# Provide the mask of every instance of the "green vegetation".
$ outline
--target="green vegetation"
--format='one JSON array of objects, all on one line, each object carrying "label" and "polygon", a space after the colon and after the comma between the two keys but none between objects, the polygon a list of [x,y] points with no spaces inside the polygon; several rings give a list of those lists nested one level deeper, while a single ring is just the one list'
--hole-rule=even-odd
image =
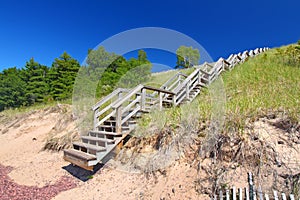
[{"label": "green vegetation", "polygon": [[[300,71],[299,62],[290,62],[289,60],[300,56],[299,52],[297,55],[286,53],[293,49],[299,48],[300,44],[270,50],[267,52],[250,59],[244,63],[236,66],[232,71],[223,72],[222,77],[227,98],[226,101],[226,110],[225,131],[230,131],[243,133],[248,120],[254,120],[261,116],[265,116],[281,112],[288,116],[293,122],[298,123],[300,120]],[[211,120],[212,114],[212,98],[210,94],[214,88],[216,83],[212,83],[208,88],[203,90],[197,98],[190,104],[184,105],[180,108],[172,108],[165,111],[156,111],[149,114],[139,122],[140,126],[136,132],[139,135],[147,135],[152,130],[158,131],[167,127],[172,129],[179,126],[187,127],[194,126],[194,131],[203,122]],[[162,76],[168,76],[165,71]],[[158,73],[157,78],[161,77]],[[170,74],[175,72],[171,71]]]},{"label": "green vegetation", "polygon": [[55,101],[70,101],[73,91],[74,83],[79,71],[82,84],[79,85],[89,88],[85,91],[90,91],[94,83],[98,83],[96,90],[96,95],[98,98],[111,92],[117,87],[123,87],[128,88],[133,87],[141,83],[148,81],[151,75],[151,63],[147,60],[147,56],[146,52],[142,50],[138,51],[138,59],[132,58],[128,60],[121,56],[106,51],[103,46],[97,49],[88,51],[87,65],[80,68],[80,63],[65,52],[60,57],[55,59],[51,67],[44,66],[37,62],[32,58],[27,62],[24,68],[18,70],[16,67],[3,70],[0,74],[0,111],[10,108],[18,108],[24,106],[29,106],[37,104],[49,103]]},{"label": "green vegetation", "polygon": [[79,74],[76,80],[77,81],[75,85],[76,94],[87,94],[90,96],[95,96],[99,99],[101,97],[106,95],[110,93],[117,87],[130,88],[135,86],[142,82],[146,81],[150,78],[151,72],[151,63],[147,59],[146,52],[142,50],[138,51],[138,59],[132,58],[126,60],[123,56],[119,56],[113,53],[108,52],[102,47],[97,48],[99,49],[89,51],[86,63],[86,65],[81,67]]},{"label": "green vegetation", "polygon": [[[288,65],[283,61],[287,55],[285,54],[278,54],[276,49],[258,56],[250,61],[236,67],[232,72],[228,72],[223,75],[227,97],[227,104],[226,104],[228,116],[233,120],[230,121],[239,121],[239,124],[242,124],[246,117],[251,118],[269,112],[281,110],[285,112],[293,119],[299,121],[300,117],[299,115],[300,111],[299,103],[300,89],[300,68],[296,65]],[[285,51],[288,47],[280,48]]]},{"label": "green vegetation", "polygon": [[177,68],[189,68],[193,66],[193,65],[197,65],[199,63],[200,55],[199,50],[192,47],[180,46],[176,51],[177,58],[176,67]]},{"label": "green vegetation", "polygon": [[80,67],[80,64],[74,59],[65,52],[58,58],[56,58],[51,67],[47,76],[48,77],[49,91],[51,97],[55,100],[61,100],[65,99],[70,98],[71,94],[72,94],[73,86],[75,79],[75,78]]},{"label": "green vegetation", "polygon": [[73,85],[78,70],[80,66],[76,60],[72,58],[65,52],[55,60],[50,68],[37,62],[32,58],[27,62],[24,68],[18,70],[16,67],[7,69],[0,73],[0,111],[9,108],[18,108],[22,106],[30,106],[39,103],[45,103],[57,100],[63,100],[71,97]]}]

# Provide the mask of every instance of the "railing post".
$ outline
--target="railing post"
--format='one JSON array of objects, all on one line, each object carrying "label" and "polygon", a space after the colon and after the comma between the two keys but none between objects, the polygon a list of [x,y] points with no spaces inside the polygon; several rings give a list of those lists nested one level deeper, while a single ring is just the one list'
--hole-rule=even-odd
[{"label": "railing post", "polygon": [[225,62],[223,58],[222,63],[222,71],[225,71]]},{"label": "railing post", "polygon": [[190,93],[189,89],[191,81],[189,80],[186,86],[186,98],[189,99],[189,91]]},{"label": "railing post", "polygon": [[97,111],[99,109],[97,109],[95,110],[94,111],[94,117],[93,130],[96,131],[96,128],[98,120],[96,116],[97,115]]},{"label": "railing post", "polygon": [[160,92],[158,93],[159,97],[159,109],[161,112],[162,109],[163,104],[162,106],[163,95],[162,92]]},{"label": "railing post", "polygon": [[[122,123],[121,125],[122,119],[122,106],[119,106],[116,110],[116,133],[121,133],[122,129]],[[122,92],[119,92],[118,95],[118,96],[119,101],[122,97]]]},{"label": "railing post", "polygon": [[[181,79],[181,78],[180,74],[177,74],[178,85],[179,83],[180,85]],[[176,81],[176,80],[175,79],[175,81]]]},{"label": "railing post", "polygon": [[146,95],[146,89],[144,88],[142,88],[141,93],[142,93],[141,96],[142,94],[141,99],[141,110],[145,110]]},{"label": "railing post", "polygon": [[120,105],[117,109],[116,107],[116,133],[121,133],[122,131],[122,125],[121,127],[122,119],[122,108]]},{"label": "railing post", "polygon": [[198,71],[198,82],[200,85],[201,81],[201,73],[199,69]]},{"label": "railing post", "polygon": [[173,95],[172,100],[172,104],[174,108],[176,105],[176,95]]}]

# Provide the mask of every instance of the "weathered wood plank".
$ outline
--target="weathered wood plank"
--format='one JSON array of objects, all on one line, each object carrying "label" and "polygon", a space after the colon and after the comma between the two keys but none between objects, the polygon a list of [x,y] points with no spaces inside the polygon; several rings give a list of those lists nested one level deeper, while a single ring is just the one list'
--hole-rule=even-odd
[{"label": "weathered wood plank", "polygon": [[143,86],[143,88],[150,90],[157,91],[158,92],[162,92],[167,94],[174,95],[175,93],[171,91],[162,89],[160,88],[156,88],[149,86]]},{"label": "weathered wood plank", "polygon": [[246,186],[245,190],[246,200],[250,200],[250,197],[248,188]]},{"label": "weathered wood plank", "polygon": [[257,194],[259,198],[259,200],[263,200],[263,193],[261,187],[259,186],[257,190]]},{"label": "weathered wood plank", "polygon": [[234,185],[232,188],[232,199],[235,200],[236,200],[236,187]]},{"label": "weathered wood plank", "polygon": [[275,191],[273,191],[274,197],[275,200],[279,200],[278,196],[277,191],[273,190]]},{"label": "weathered wood plank", "polygon": [[109,100],[116,96],[121,92],[127,92],[130,90],[122,88],[117,88],[117,89],[113,91],[113,92],[106,96],[98,102],[92,107],[93,112],[94,111],[99,108],[99,107],[105,103]]},{"label": "weathered wood plank", "polygon": [[287,200],[285,193],[281,193],[282,197],[282,200]]},{"label": "weathered wood plank", "polygon": [[226,200],[230,200],[230,196],[229,191],[230,190],[226,189]]},{"label": "weathered wood plank", "polygon": [[243,189],[241,188],[239,188],[239,200],[243,200]]},{"label": "weathered wood plank", "polygon": [[137,86],[130,91],[126,96],[121,99],[116,101],[112,106],[112,108],[116,109],[116,108],[120,107],[123,103],[127,101],[134,95],[138,92],[142,91],[141,90],[144,86],[140,84],[140,85]]},{"label": "weathered wood plank", "polygon": [[88,154],[85,153],[74,149],[65,149],[64,151],[64,155],[72,156],[80,159],[86,161],[94,160],[97,158],[94,155]]},{"label": "weathered wood plank", "polygon": [[268,194],[265,194],[265,199],[268,200],[269,200],[269,198]]},{"label": "weathered wood plank", "polygon": [[223,200],[223,191],[221,189],[219,192],[219,200]]},{"label": "weathered wood plank", "polygon": [[127,115],[121,122],[121,126],[123,124],[128,120],[139,111],[141,110],[141,107],[139,106],[137,106],[134,110]]},{"label": "weathered wood plank", "polygon": [[[136,104],[141,101],[142,101],[142,97],[141,96],[137,96],[133,101],[124,108],[122,110],[122,116],[123,114],[123,113],[127,112],[129,110]],[[144,107],[145,109],[145,104]]]}]

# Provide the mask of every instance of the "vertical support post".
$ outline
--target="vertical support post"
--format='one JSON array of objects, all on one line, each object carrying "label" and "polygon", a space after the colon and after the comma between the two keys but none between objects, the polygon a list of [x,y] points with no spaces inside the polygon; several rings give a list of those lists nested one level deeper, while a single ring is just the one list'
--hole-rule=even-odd
[{"label": "vertical support post", "polygon": [[121,127],[122,119],[122,108],[120,105],[116,110],[116,133],[121,133],[122,131],[122,125]]},{"label": "vertical support post", "polygon": [[162,92],[158,92],[159,98],[159,108],[160,112],[162,109],[162,104],[163,96]]},{"label": "vertical support post", "polygon": [[223,58],[222,63],[222,71],[225,71],[225,63]]},{"label": "vertical support post", "polygon": [[146,89],[144,88],[142,88],[141,93],[142,93],[141,96],[142,94],[141,99],[141,110],[145,110],[146,95]]},{"label": "vertical support post", "polygon": [[189,99],[189,91],[190,93],[189,89],[191,81],[189,80],[186,86],[186,98]]},{"label": "vertical support post", "polygon": [[[116,110],[116,125],[115,127],[116,133],[121,133],[122,131],[122,123],[121,125],[122,121],[122,106],[119,106]],[[118,99],[120,100],[122,97],[122,92],[118,93]]]},{"label": "vertical support post", "polygon": [[[178,74],[177,73],[178,85],[180,85],[182,81],[181,76],[182,75]],[[176,85],[176,87],[177,87],[177,86]]]},{"label": "vertical support post", "polygon": [[94,119],[93,126],[93,130],[96,131],[96,127],[98,122],[98,120],[96,116],[97,114],[97,110],[98,110],[97,108],[94,112]]},{"label": "vertical support post", "polygon": [[249,192],[250,200],[254,200],[254,194],[253,196],[254,190],[253,186],[254,186],[252,174],[253,173],[249,172],[248,175],[249,190]]},{"label": "vertical support post", "polygon": [[198,83],[201,84],[201,73],[199,69],[198,72]]},{"label": "vertical support post", "polygon": [[176,95],[173,95],[172,98],[172,104],[174,108],[176,105]]}]

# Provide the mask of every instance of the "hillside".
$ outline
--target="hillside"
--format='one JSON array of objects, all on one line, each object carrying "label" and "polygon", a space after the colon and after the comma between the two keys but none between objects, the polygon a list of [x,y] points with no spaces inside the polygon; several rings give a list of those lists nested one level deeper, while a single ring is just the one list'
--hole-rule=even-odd
[{"label": "hillside", "polygon": [[[255,182],[261,184],[263,191],[270,192],[274,189],[283,192],[299,194],[300,182],[299,170],[300,166],[300,108],[299,104],[300,88],[300,68],[289,60],[285,51],[288,47],[284,47],[279,50],[272,50],[249,60],[230,71],[222,74],[223,85],[226,96],[224,117],[224,127],[216,133],[211,130],[216,112],[213,102],[212,90],[217,86],[213,84],[202,92],[196,100],[179,108],[172,108],[162,112],[158,111],[145,116],[138,121],[139,126],[117,156],[94,174],[88,173],[70,165],[62,159],[61,149],[69,147],[72,141],[78,138],[76,127],[70,105],[60,105],[18,113],[6,111],[0,113],[0,140],[3,144],[0,149],[1,176],[19,185],[11,189],[11,199],[18,199],[19,186],[33,194],[34,188],[43,186],[59,184],[60,190],[51,196],[55,199],[119,199],[209,199],[209,195],[220,188],[229,188],[234,185],[238,187],[245,187],[247,183],[247,172],[252,171],[256,178]],[[91,179],[85,182],[79,181],[68,172],[76,174],[82,179]],[[158,73],[151,82],[157,82],[161,79]],[[4,167],[10,167],[9,174],[5,175]],[[60,185],[60,177],[65,177],[65,183]],[[0,195],[7,195],[0,185]],[[67,190],[56,195],[59,191]]]}]

